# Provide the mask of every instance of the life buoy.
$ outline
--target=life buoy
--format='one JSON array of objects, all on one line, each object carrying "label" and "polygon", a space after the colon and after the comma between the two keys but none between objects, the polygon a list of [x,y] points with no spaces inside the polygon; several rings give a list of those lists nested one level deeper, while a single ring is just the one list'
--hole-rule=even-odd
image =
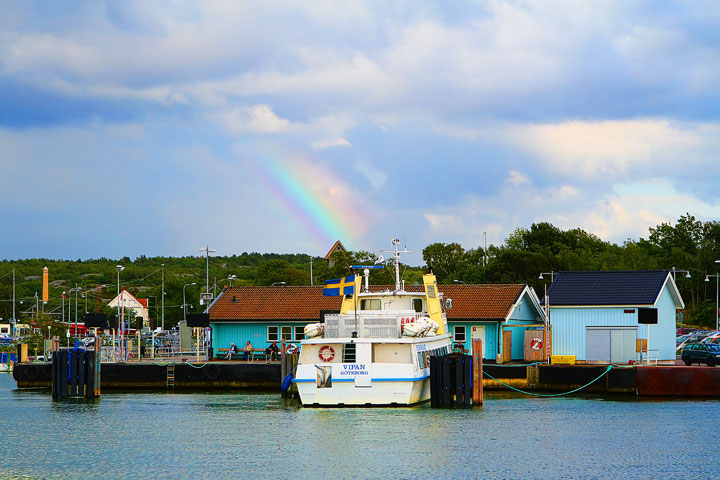
[{"label": "life buoy", "polygon": [[292,344],[288,344],[286,347],[286,354],[291,354],[291,355],[297,352],[298,351],[298,347],[296,345]]},{"label": "life buoy", "polygon": [[541,338],[536,337],[531,340],[530,348],[536,351],[537,351],[541,350],[543,346],[543,343]]},{"label": "life buoy", "polygon": [[210,380],[215,381],[219,379],[222,373],[221,367],[216,364],[212,363],[207,365],[203,368],[203,372],[206,378]]},{"label": "life buoy", "polygon": [[325,345],[320,348],[318,354],[320,360],[324,362],[331,362],[334,358],[335,354],[334,350],[331,346]]}]

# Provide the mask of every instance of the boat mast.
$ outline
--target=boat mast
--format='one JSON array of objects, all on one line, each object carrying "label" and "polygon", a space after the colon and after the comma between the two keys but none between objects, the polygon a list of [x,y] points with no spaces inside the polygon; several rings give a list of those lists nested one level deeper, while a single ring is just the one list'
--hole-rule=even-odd
[{"label": "boat mast", "polygon": [[398,250],[398,246],[400,242],[400,240],[396,238],[392,238],[392,243],[394,247],[394,250],[385,250],[382,252],[387,252],[394,253],[394,262],[395,274],[396,280],[395,291],[400,291],[401,289],[400,277],[399,260],[401,253],[412,253],[406,249],[402,250]]}]

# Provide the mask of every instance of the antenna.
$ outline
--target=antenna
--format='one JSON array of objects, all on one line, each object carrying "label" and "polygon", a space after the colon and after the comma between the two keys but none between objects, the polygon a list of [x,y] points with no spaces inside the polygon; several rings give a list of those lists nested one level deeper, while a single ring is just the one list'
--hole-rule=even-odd
[{"label": "antenna", "polygon": [[398,250],[398,245],[400,244],[400,240],[394,237],[391,242],[395,250],[383,250],[380,252],[390,253],[394,253],[394,264],[396,280],[395,291],[401,291],[399,264],[400,253],[412,253],[406,248],[403,250]]}]

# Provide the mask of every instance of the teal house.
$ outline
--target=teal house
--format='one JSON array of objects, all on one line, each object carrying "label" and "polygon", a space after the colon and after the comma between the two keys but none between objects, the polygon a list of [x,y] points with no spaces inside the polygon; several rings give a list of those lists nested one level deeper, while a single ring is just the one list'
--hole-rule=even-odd
[{"label": "teal house", "polygon": [[[208,309],[214,351],[229,347],[232,342],[241,349],[249,340],[254,348],[266,348],[271,342],[297,342],[303,339],[303,328],[310,323],[322,322],[325,314],[340,312],[341,297],[324,297],[321,286],[274,286],[270,287],[236,287],[226,288]],[[539,338],[546,318],[534,290],[523,284],[481,285],[451,284],[437,286],[445,300],[452,299],[451,306],[446,312],[454,344],[469,352],[474,338],[483,339],[483,359],[492,362],[506,362],[512,360],[523,360],[526,347],[526,331],[537,332],[533,335]],[[421,291],[421,287],[406,287],[407,291]],[[371,290],[390,288],[386,286],[371,286]]]}]

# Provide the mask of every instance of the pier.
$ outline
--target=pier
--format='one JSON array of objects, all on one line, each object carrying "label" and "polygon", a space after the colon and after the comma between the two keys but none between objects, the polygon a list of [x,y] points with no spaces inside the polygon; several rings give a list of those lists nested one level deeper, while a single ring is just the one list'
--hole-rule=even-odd
[{"label": "pier", "polygon": [[[605,373],[608,365],[507,365],[483,364],[483,390],[508,390],[512,388],[529,392],[563,393],[585,386],[582,392],[624,394],[642,396],[709,397],[720,397],[720,368],[698,366],[615,366]],[[283,380],[281,361],[271,363],[238,361],[184,362],[180,358],[162,361],[148,361],[121,363],[102,363],[101,389],[118,390],[165,390],[169,389],[191,391],[218,390],[238,390],[279,391]],[[13,375],[18,388],[51,388],[51,364],[40,362],[15,364]],[[173,385],[168,387],[168,377],[169,365],[174,371]]]}]

